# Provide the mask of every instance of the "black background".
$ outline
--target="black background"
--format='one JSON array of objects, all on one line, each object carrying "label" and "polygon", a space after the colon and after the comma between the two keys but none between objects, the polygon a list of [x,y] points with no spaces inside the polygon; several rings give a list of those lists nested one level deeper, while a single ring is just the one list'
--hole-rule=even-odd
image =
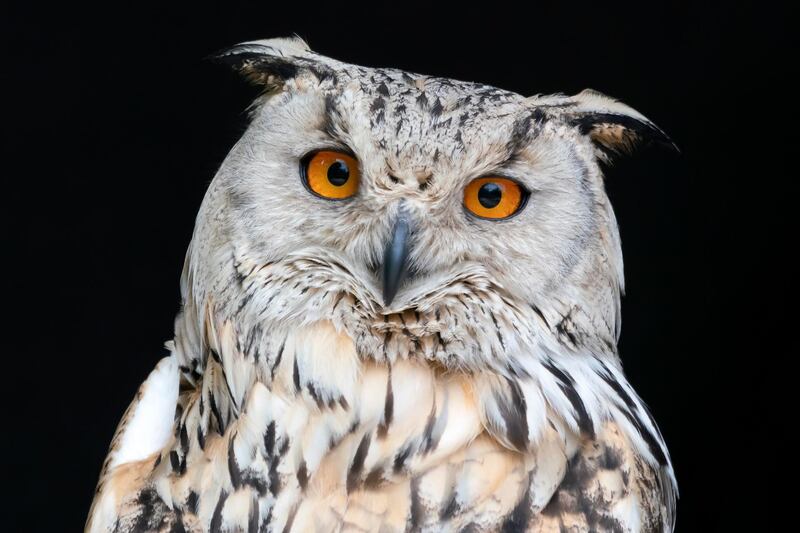
[{"label": "black background", "polygon": [[788,82],[797,51],[789,49],[793,22],[775,6],[737,7],[723,3],[652,5],[646,10],[601,3],[553,8],[499,2],[433,11],[431,6],[349,7],[343,4],[283,6],[260,4],[115,8],[109,11],[33,5],[4,7],[4,106],[7,154],[2,172],[4,303],[12,322],[5,321],[3,364],[5,484],[11,495],[9,530],[72,531],[82,529],[99,469],[116,423],[140,383],[164,352],[179,302],[178,278],[200,200],[219,163],[246,126],[245,108],[258,91],[203,57],[242,40],[299,34],[318,52],[351,62],[484,82],[525,94],[579,91],[588,86],[621,99],[659,124],[681,148],[680,155],[651,147],[621,160],[607,172],[607,184],[621,227],[627,284],[621,350],[627,375],[652,409],[670,447],[679,483],[678,531],[766,530],[782,520],[774,480],[792,463],[788,433],[797,422],[778,413],[789,404],[785,380],[794,346],[781,304],[793,290],[796,266],[777,259],[776,252],[797,246],[780,214],[791,212],[789,159],[794,155],[796,85]]}]

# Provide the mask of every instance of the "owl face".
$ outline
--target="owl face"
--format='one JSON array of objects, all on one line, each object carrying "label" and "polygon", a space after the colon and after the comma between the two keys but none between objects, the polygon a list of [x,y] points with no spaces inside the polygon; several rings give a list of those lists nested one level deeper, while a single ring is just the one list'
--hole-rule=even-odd
[{"label": "owl face", "polygon": [[226,159],[210,188],[199,217],[193,249],[193,275],[204,277],[203,287],[217,288],[216,301],[240,301],[229,280],[248,276],[257,268],[284,269],[281,283],[292,288],[297,298],[271,310],[274,319],[302,312],[307,317],[326,317],[338,296],[345,294],[361,312],[356,319],[361,336],[391,315],[413,312],[427,334],[441,334],[441,313],[464,307],[461,327],[448,323],[450,335],[474,336],[488,322],[521,323],[569,319],[571,326],[614,339],[621,282],[621,262],[616,225],[604,189],[598,162],[643,138],[664,136],[640,114],[597,93],[529,98],[485,85],[346,64],[312,53],[301,41],[277,39],[242,45],[220,56],[267,91],[255,104],[250,126]]}]

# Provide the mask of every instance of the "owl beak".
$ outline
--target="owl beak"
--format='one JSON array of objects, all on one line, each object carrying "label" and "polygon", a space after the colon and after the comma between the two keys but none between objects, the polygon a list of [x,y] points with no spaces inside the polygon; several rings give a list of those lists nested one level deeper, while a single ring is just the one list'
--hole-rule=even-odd
[{"label": "owl beak", "polygon": [[409,251],[409,243],[410,229],[407,215],[401,211],[395,223],[390,241],[387,244],[384,255],[383,266],[383,297],[385,306],[389,306],[393,300],[400,285],[407,275],[408,271],[408,267],[407,263]]}]

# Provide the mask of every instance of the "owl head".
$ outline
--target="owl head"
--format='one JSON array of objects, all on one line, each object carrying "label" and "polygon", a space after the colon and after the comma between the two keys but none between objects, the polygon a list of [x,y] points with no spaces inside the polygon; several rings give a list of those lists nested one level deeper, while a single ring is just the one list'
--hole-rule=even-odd
[{"label": "owl head", "polygon": [[341,62],[315,53],[298,37],[244,43],[218,56],[264,90],[252,107],[250,125],[222,164],[202,203],[182,280],[185,304],[194,310],[211,308],[240,324],[242,339],[256,330],[329,320],[352,337],[361,356],[375,358],[421,356],[451,368],[514,367],[518,354],[529,350],[537,338],[572,349],[586,348],[615,358],[623,275],[618,229],[603,183],[601,163],[643,141],[669,142],[664,133],[632,108],[588,89],[574,96],[525,96],[486,85],[421,75],[389,68],[370,68]]}]

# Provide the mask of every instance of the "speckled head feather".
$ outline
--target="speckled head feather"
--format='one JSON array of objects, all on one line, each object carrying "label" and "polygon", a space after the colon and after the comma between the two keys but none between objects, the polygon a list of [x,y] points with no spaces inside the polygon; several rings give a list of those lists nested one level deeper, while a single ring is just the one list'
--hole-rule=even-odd
[{"label": "speckled head feather", "polygon": [[[486,85],[420,75],[394,69],[356,66],[320,56],[297,38],[246,42],[218,56],[265,90],[253,105],[251,124],[220,167],[200,208],[182,279],[183,308],[177,318],[172,353],[145,382],[116,434],[87,526],[88,531],[212,530],[315,531],[523,531],[669,531],[673,528],[676,487],[668,452],[652,417],[625,378],[617,355],[623,275],[618,231],[598,164],[642,141],[669,142],[665,134],[635,110],[598,93],[526,97]],[[318,150],[337,150],[356,159],[361,177],[356,195],[336,202],[311,193],[302,178],[302,161]],[[498,175],[518,183],[527,198],[517,213],[501,220],[480,219],[465,209],[464,190],[473,179]],[[404,228],[403,281],[386,297],[387,243],[396,241],[398,224]]]}]

